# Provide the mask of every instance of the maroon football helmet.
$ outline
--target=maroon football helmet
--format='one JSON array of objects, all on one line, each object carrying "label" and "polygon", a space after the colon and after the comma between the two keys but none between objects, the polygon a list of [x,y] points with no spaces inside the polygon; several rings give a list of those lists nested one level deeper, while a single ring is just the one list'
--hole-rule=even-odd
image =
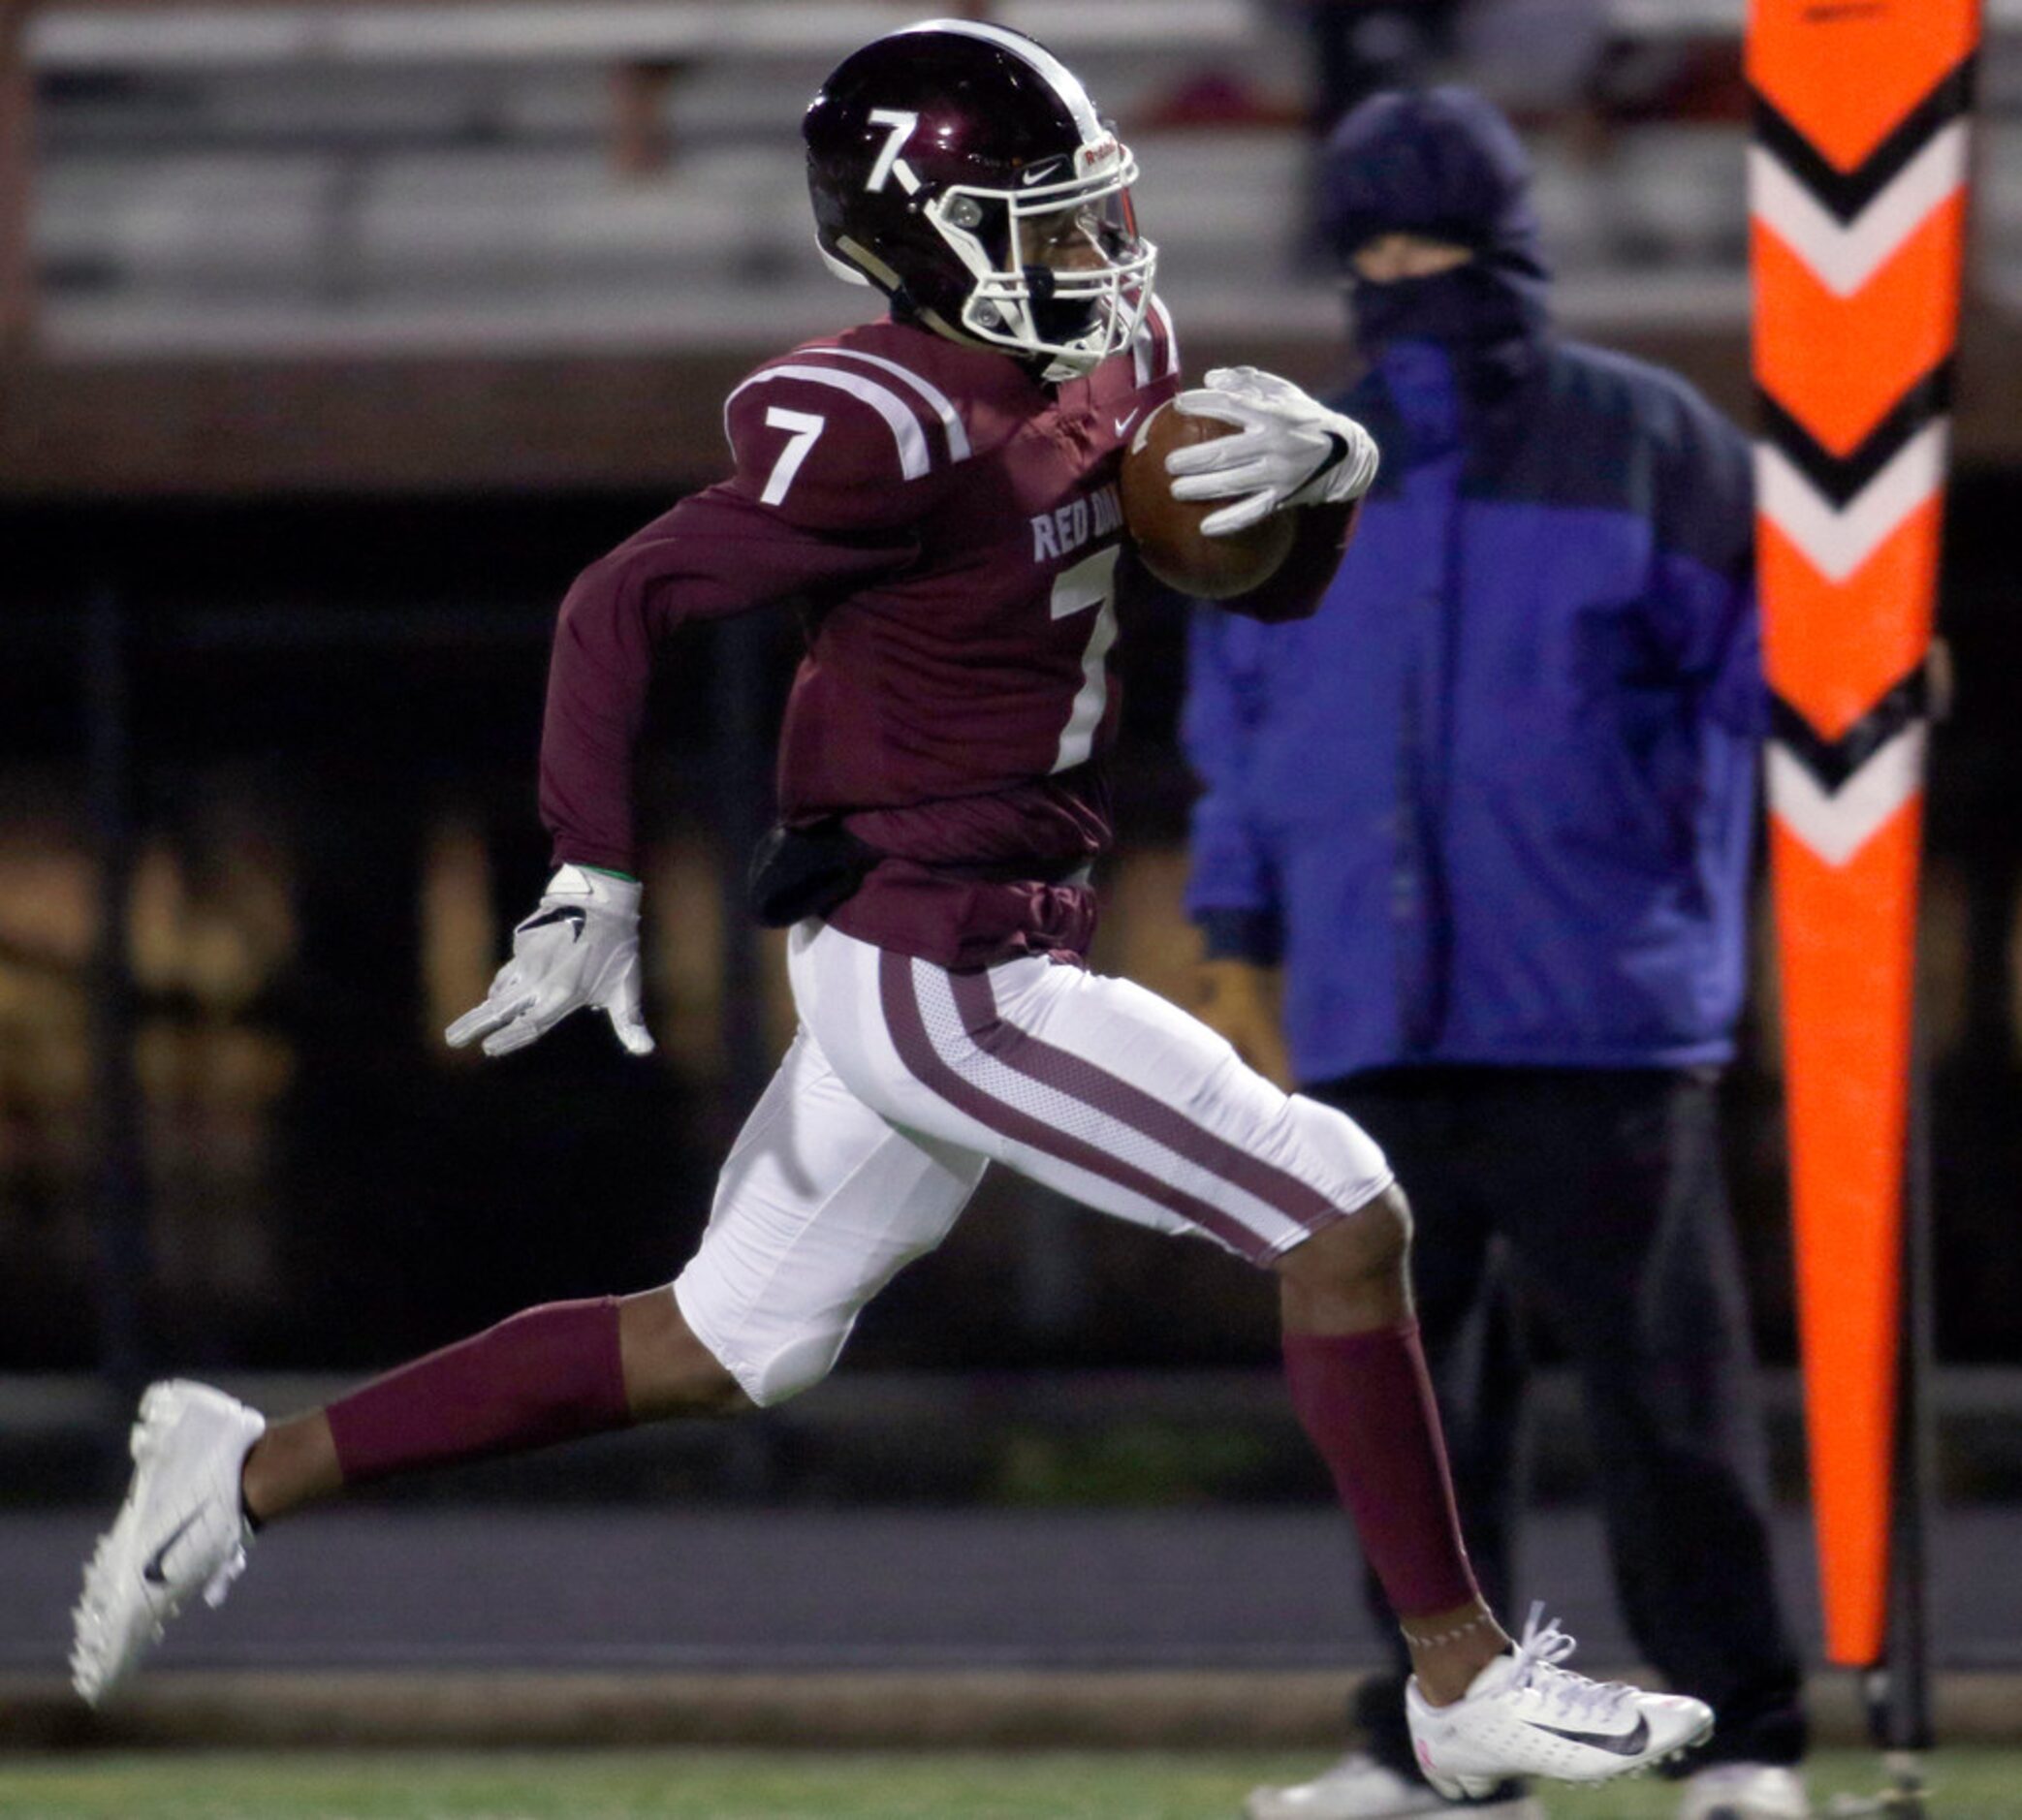
[{"label": "maroon football helmet", "polygon": [[940,332],[1044,361],[1048,379],[1081,375],[1130,343],[1150,304],[1156,249],[1138,235],[1128,194],[1138,168],[1070,71],[1035,41],[1006,28],[964,20],[933,20],[879,38],[845,59],[809,104],[804,126],[818,242],[830,267],[851,283],[873,284]]}]

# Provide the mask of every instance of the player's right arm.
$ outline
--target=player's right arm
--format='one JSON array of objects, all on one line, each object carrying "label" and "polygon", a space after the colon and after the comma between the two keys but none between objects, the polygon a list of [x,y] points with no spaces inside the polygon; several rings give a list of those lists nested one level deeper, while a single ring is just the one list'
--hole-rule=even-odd
[{"label": "player's right arm", "polygon": [[480,1042],[489,1055],[523,1047],[583,1005],[608,1011],[619,1039],[636,1054],[652,1047],[639,1012],[633,769],[657,648],[681,623],[727,616],[788,598],[847,593],[902,565],[914,551],[907,526],[922,509],[917,443],[922,433],[913,420],[895,424],[883,389],[848,391],[827,380],[796,377],[808,363],[790,360],[759,370],[731,394],[725,424],[736,463],[733,477],[681,502],[580,574],[562,604],[552,652],[540,760],[540,812],[553,838],[554,874],[536,911],[515,929],[514,950],[481,1005],[449,1027],[452,1047]]}]

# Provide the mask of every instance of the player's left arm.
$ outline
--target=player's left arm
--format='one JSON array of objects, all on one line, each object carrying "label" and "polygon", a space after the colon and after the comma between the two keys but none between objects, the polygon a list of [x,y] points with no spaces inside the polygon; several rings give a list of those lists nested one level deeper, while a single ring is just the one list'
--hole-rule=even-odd
[{"label": "player's left arm", "polygon": [[1205,387],[1179,393],[1173,408],[1186,415],[1212,418],[1232,424],[1235,433],[1182,447],[1165,457],[1175,499],[1231,502],[1205,517],[1201,528],[1210,537],[1239,534],[1277,513],[1295,512],[1296,539],[1286,560],[1262,587],[1217,604],[1226,611],[1271,623],[1307,617],[1316,611],[1351,537],[1360,501],[1375,479],[1380,457],[1374,439],[1360,423],[1313,398],[1291,382],[1249,366],[1210,370]]},{"label": "player's left arm", "polygon": [[1362,497],[1375,478],[1380,457],[1373,436],[1354,419],[1327,407],[1289,381],[1250,366],[1212,369],[1203,388],[1180,392],[1173,407],[1184,415],[1214,419],[1230,424],[1235,432],[1176,449],[1165,457],[1174,499],[1231,502],[1203,518],[1200,529],[1208,536],[1229,536],[1248,529],[1269,516],[1294,507],[1346,505]]}]

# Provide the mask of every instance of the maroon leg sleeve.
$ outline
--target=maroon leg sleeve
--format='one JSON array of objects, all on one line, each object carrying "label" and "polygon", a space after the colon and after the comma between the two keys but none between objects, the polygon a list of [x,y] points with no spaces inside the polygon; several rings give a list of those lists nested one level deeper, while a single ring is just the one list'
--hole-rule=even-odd
[{"label": "maroon leg sleeve", "polygon": [[353,1485],[424,1466],[530,1449],[628,1425],[629,1416],[622,1376],[617,1302],[609,1298],[544,1304],[524,1311],[482,1333],[413,1362],[331,1403],[326,1411],[344,1482]]},{"label": "maroon leg sleeve", "polygon": [[1353,1519],[1364,1553],[1400,1618],[1448,1612],[1479,1595],[1462,1540],[1438,1420],[1415,1321],[1395,1328],[1346,1335],[1284,1334],[1283,1345],[1290,1397],[1302,1424],[1333,1474],[1343,1503]]}]

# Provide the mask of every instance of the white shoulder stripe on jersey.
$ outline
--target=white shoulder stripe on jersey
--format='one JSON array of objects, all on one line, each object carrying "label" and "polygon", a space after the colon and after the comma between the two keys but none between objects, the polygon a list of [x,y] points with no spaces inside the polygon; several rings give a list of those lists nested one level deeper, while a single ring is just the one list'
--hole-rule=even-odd
[{"label": "white shoulder stripe on jersey", "polygon": [[958,461],[968,458],[971,451],[964,427],[952,402],[937,387],[892,360],[865,352],[837,347],[818,347],[803,350],[806,354],[862,361],[892,374],[909,386],[935,413],[943,426],[952,459]]},{"label": "white shoulder stripe on jersey", "polygon": [[1157,343],[1150,317],[1154,314],[1164,336],[1165,364],[1159,377],[1177,374],[1180,368],[1177,339],[1169,311],[1161,298],[1154,293],[1150,301],[1151,314],[1141,323],[1133,338],[1132,349],[1135,381],[1138,386],[1149,385],[1154,377],[1152,366]]},{"label": "white shoulder stripe on jersey", "polygon": [[1000,27],[973,20],[946,18],[927,21],[903,29],[907,31],[944,31],[982,39],[1011,52],[1033,68],[1068,109],[1086,144],[1109,138],[1080,79],[1052,53],[1031,40]]},{"label": "white shoulder stripe on jersey", "polygon": [[1154,292],[1150,300],[1152,312],[1155,314],[1164,331],[1166,345],[1167,362],[1165,370],[1167,375],[1177,375],[1181,368],[1180,357],[1176,329],[1169,310],[1163,299]]},{"label": "white shoulder stripe on jersey", "polygon": [[737,386],[725,400],[726,429],[730,403],[745,389],[774,379],[796,379],[837,388],[870,405],[885,420],[897,442],[903,479],[921,478],[930,471],[931,459],[926,435],[912,408],[881,383],[859,375],[817,366],[791,363],[765,368]]}]

